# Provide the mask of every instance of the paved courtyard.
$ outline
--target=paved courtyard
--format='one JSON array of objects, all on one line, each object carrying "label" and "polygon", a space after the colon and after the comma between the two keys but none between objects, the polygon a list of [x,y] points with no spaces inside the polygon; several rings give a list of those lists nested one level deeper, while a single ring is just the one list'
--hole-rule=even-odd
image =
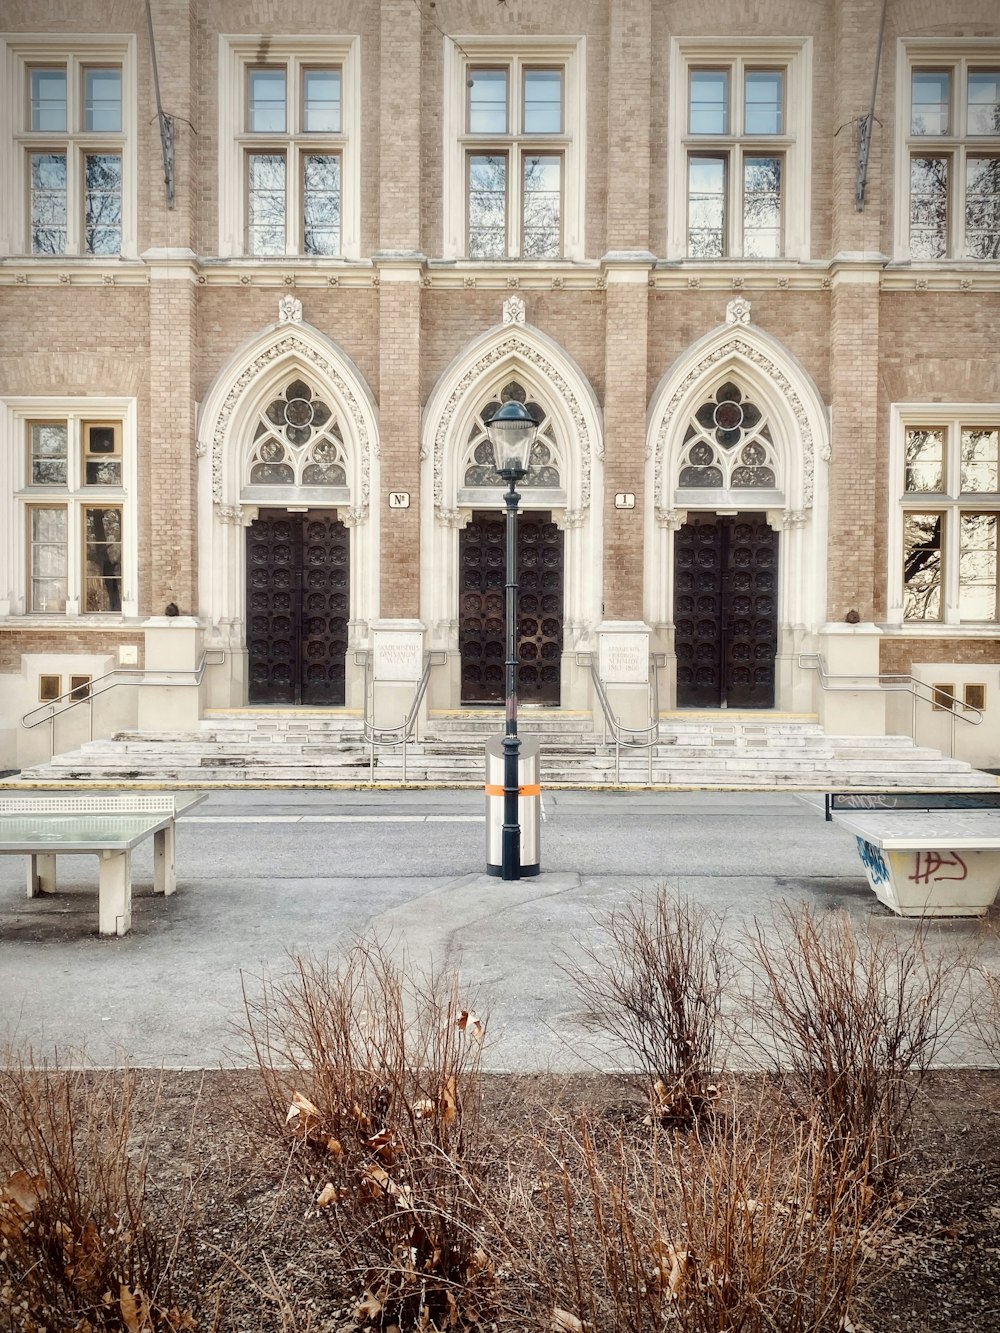
[{"label": "paved courtyard", "polygon": [[[235,1027],[241,1015],[241,981],[286,971],[290,954],[335,954],[362,932],[372,932],[419,967],[432,963],[459,969],[472,1004],[491,1015],[491,1068],[572,1070],[605,1063],[583,1028],[578,997],[560,965],[599,936],[599,915],[636,896],[649,898],[664,884],[726,915],[725,940],[736,951],[754,920],[770,922],[777,904],[810,902],[819,912],[840,908],[884,931],[910,935],[915,924],[893,917],[879,904],[865,883],[853,836],[823,819],[821,797],[766,793],[545,793],[540,877],[507,884],[486,875],[483,797],[471,792],[242,792],[217,792],[177,825],[178,892],[168,900],[151,895],[151,842],[134,854],[133,932],[123,939],[98,937],[95,857],[61,857],[57,895],[26,900],[23,857],[0,857],[0,1039],[29,1042],[39,1054],[67,1059],[82,1046],[100,1064],[127,1056],[136,1064],[198,1069],[246,1060]],[[1000,971],[1000,917],[996,909],[986,921],[945,921],[930,926],[933,949],[975,949],[984,965]],[[956,1058],[975,1063],[971,1049]]]}]

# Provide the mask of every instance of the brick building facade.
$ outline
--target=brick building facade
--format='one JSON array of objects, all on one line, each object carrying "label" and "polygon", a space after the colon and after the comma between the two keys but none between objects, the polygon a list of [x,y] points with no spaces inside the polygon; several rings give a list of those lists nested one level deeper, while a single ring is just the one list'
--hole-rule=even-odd
[{"label": "brick building facade", "polygon": [[[884,671],[912,675],[985,712],[986,726],[958,729],[961,757],[997,765],[1000,710],[998,531],[1000,524],[1000,20],[994,0],[886,0],[872,0],[661,3],[645,0],[151,1],[64,0],[5,0],[0,21],[0,769],[32,758],[41,743],[19,721],[40,699],[117,671],[121,685],[60,721],[58,748],[145,719],[180,727],[212,705],[361,706],[367,687],[390,713],[405,704],[426,649],[447,655],[430,679],[433,708],[498,698],[498,488],[483,454],[483,416],[508,396],[532,403],[543,420],[523,503],[522,697],[571,709],[591,708],[590,653],[624,716],[643,716],[650,670],[658,670],[660,706],[815,711],[835,731],[911,731],[944,745],[949,708],[912,710],[905,694],[821,689],[817,663],[860,687]],[[869,156],[858,164],[880,51]]]}]

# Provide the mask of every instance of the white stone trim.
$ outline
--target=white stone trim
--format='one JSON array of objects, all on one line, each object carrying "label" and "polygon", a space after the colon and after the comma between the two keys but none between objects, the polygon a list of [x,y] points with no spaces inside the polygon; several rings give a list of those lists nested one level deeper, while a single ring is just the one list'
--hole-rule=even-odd
[{"label": "white stone trim", "polygon": [[89,256],[81,246],[83,188],[77,164],[68,161],[67,206],[67,254],[59,256],[30,256],[25,152],[31,139],[50,142],[41,131],[25,132],[24,115],[28,104],[27,65],[40,61],[65,61],[69,68],[68,97],[74,96],[81,66],[103,61],[122,65],[122,130],[118,133],[84,135],[71,132],[54,136],[80,148],[83,142],[112,146],[122,154],[122,258],[134,260],[138,258],[137,186],[138,182],[137,45],[133,34],[77,34],[61,32],[42,34],[6,34],[0,38],[0,242],[0,255],[19,256],[57,263],[72,260],[107,268],[115,263],[113,255]]},{"label": "white stone trim", "polygon": [[[782,259],[807,260],[810,256],[812,148],[812,38],[724,37],[673,37],[670,42],[667,186],[667,230],[664,252],[669,260],[687,259],[687,114],[688,69],[693,63],[714,63],[743,67],[748,62],[782,68],[786,74],[786,135],[773,136],[775,148],[785,156],[785,176]],[[705,135],[707,148],[714,137]],[[751,138],[755,145],[763,140]]]},{"label": "white stone trim", "polygon": [[[31,623],[61,627],[79,623],[120,625],[124,619],[138,615],[137,403],[134,397],[88,396],[19,396],[0,399],[0,491],[9,498],[6,519],[0,526],[0,617],[30,617]],[[50,417],[68,421],[69,448],[79,453],[79,424],[84,421],[114,420],[121,421],[122,450],[122,487],[35,488],[26,483],[27,448],[25,422]],[[26,612],[28,570],[26,516],[28,506],[48,503],[69,506],[67,613],[55,615]],[[122,510],[122,613],[94,615],[82,613],[82,539],[79,512],[84,506],[119,505]]]},{"label": "white stone trim", "polygon": [[[246,499],[243,489],[244,464],[253,440],[249,426],[261,404],[294,372],[312,381],[338,414],[348,463],[348,505],[331,496],[330,507],[335,507],[352,530],[350,616],[354,635],[363,634],[378,608],[379,508],[369,500],[379,492],[378,423],[375,401],[358,368],[336,344],[307,322],[292,324],[274,322],[237,351],[218,373],[198,415],[199,611],[224,637],[237,644],[243,643],[245,614],[245,526],[255,518],[258,501]],[[312,488],[307,497],[291,486],[274,507],[319,507]]]},{"label": "white stone trim", "polygon": [[443,41],[443,99],[442,182],[443,224],[442,257],[447,260],[461,259],[466,253],[464,143],[467,71],[470,65],[493,61],[507,65],[511,60],[563,65],[565,72],[564,99],[565,118],[564,135],[553,137],[565,154],[562,258],[579,261],[585,259],[586,97],[586,38],[510,35],[445,37]]},{"label": "white stone trim", "polygon": [[[220,34],[218,47],[219,173],[219,254],[223,259],[245,256],[245,209],[243,155],[246,70],[250,66],[261,62],[263,49],[270,61],[304,60],[316,64],[339,64],[342,69],[341,135],[320,137],[338,140],[341,162],[341,259],[356,260],[360,259],[361,179],[361,129],[360,36],[284,35],[257,36]],[[302,254],[289,227],[286,250],[288,257]],[[337,262],[333,257],[308,256],[310,262],[328,264]],[[265,262],[281,265],[282,257],[276,256]]]}]

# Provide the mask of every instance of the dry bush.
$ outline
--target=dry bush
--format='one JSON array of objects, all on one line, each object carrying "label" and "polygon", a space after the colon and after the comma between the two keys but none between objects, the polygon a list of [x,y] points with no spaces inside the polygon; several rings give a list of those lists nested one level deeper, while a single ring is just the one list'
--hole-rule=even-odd
[{"label": "dry bush", "polygon": [[807,908],[785,909],[770,929],[757,924],[751,943],[752,993],[748,999],[750,1044],[771,1063],[783,1100],[798,1118],[819,1128],[836,1169],[845,1161],[872,1191],[893,1189],[912,1147],[913,1110],[923,1079],[960,1023],[959,1000],[969,969],[960,955],[929,957],[924,947],[925,931],[917,926],[904,937],[856,931],[841,912],[818,918]]},{"label": "dry bush", "polygon": [[584,961],[566,967],[587,1010],[588,1025],[614,1037],[646,1079],[653,1116],[659,1122],[686,1126],[701,1117],[712,1105],[718,1093],[711,1080],[720,1071],[719,1020],[723,993],[732,974],[720,940],[724,920],[661,887],[651,907],[631,903],[608,914],[600,943],[584,947]]},{"label": "dry bush", "polygon": [[[190,1257],[185,1246],[195,1225],[190,1195],[181,1200],[177,1214],[147,1192],[148,1148],[144,1135],[151,1125],[155,1107],[140,1098],[134,1070],[55,1072],[26,1054],[8,1053],[0,1081],[0,1327],[15,1333],[92,1333],[106,1329],[162,1333],[196,1328],[194,1315],[186,1302],[174,1303],[174,1270]],[[200,1292],[203,1318],[213,1303],[211,1290]]]},{"label": "dry bush", "polygon": [[546,1228],[557,1240],[552,1257],[556,1293],[553,1326],[567,1333],[653,1333],[669,1325],[684,1333],[834,1333],[849,1321],[864,1253],[876,1237],[871,1219],[864,1220],[858,1181],[846,1167],[836,1175],[833,1192],[816,1133],[803,1125],[792,1133],[767,1104],[745,1106],[713,1124],[711,1133],[660,1131],[641,1142],[618,1132],[603,1137],[599,1128],[583,1117],[572,1135],[565,1133],[543,1167]]},{"label": "dry bush", "polygon": [[392,962],[378,943],[359,940],[339,965],[298,957],[288,978],[265,980],[259,995],[245,994],[247,1025],[266,1095],[247,1126],[261,1139],[286,1145],[328,1230],[330,1295],[352,1301],[356,1322],[407,1329],[470,1327],[489,1309],[495,1318],[506,1298],[497,1276],[505,1261],[511,1192],[503,1176],[504,1165],[480,1117],[480,1057],[485,1025],[459,1003],[457,980],[433,975],[417,979]]}]

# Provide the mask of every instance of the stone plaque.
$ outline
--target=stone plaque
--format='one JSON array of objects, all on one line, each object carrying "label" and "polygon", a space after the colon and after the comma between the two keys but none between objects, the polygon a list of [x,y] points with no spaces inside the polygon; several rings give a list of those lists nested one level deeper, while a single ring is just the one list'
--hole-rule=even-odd
[{"label": "stone plaque", "polygon": [[601,679],[606,683],[621,684],[644,683],[648,678],[648,636],[641,633],[628,633],[610,634],[601,634],[599,661]]},{"label": "stone plaque", "polygon": [[415,682],[419,680],[422,672],[422,634],[418,631],[391,632],[375,630],[374,635],[374,679],[380,682]]}]

